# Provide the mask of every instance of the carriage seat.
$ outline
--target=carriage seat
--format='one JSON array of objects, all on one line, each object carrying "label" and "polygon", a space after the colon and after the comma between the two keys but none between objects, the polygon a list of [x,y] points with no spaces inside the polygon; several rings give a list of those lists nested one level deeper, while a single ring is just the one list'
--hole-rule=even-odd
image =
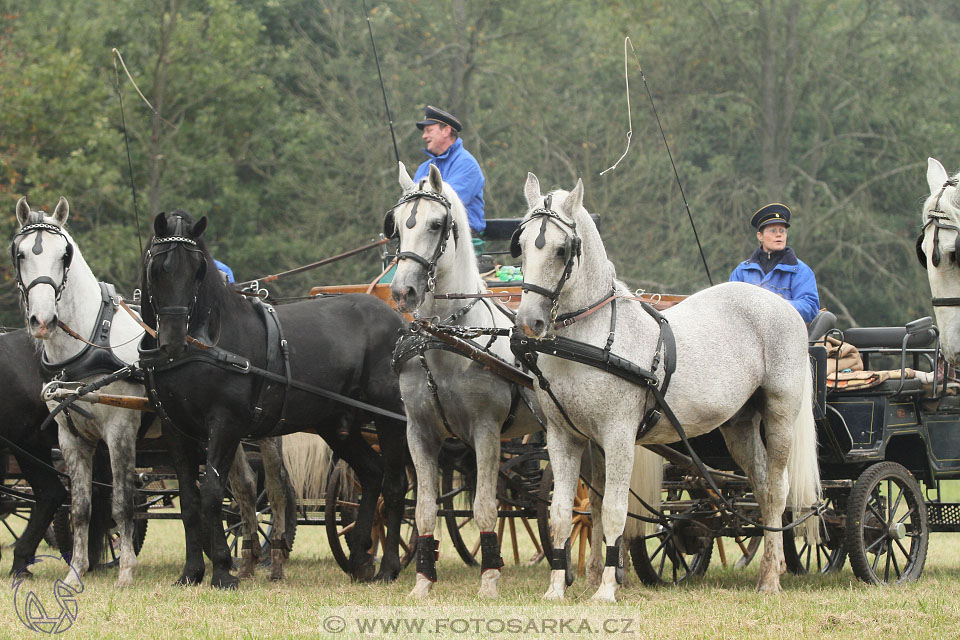
[{"label": "carriage seat", "polygon": [[910,336],[906,344],[906,348],[918,348],[931,347],[936,343],[937,332],[931,317],[924,317],[909,323],[901,327],[879,327],[851,328],[843,331],[843,340],[860,349],[869,348],[880,348],[899,349],[903,347],[905,337]]},{"label": "carriage seat", "polygon": [[807,326],[808,332],[808,341],[815,341],[821,340],[827,332],[836,328],[837,317],[832,312],[825,310],[821,310],[810,322]]},{"label": "carriage seat", "polygon": [[[521,216],[514,218],[488,218],[485,220],[486,226],[484,230],[481,234],[484,240],[509,240],[520,223],[523,219]],[[590,213],[591,217],[599,231],[600,225],[600,216],[595,213]]]}]

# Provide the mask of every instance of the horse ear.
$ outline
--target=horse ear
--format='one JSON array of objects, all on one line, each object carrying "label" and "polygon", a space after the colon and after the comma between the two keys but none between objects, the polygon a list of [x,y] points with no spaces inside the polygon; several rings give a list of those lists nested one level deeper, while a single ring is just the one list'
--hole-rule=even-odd
[{"label": "horse ear", "polygon": [[404,192],[411,191],[415,189],[415,184],[406,169],[404,164],[401,160],[399,163],[399,183]]},{"label": "horse ear", "polygon": [[16,205],[16,217],[21,227],[25,226],[30,212],[30,208],[24,195],[18,201]]},{"label": "horse ear", "polygon": [[165,235],[167,231],[167,227],[166,212],[160,212],[155,216],[154,223],[154,234],[161,237]]},{"label": "horse ear", "polygon": [[538,179],[532,172],[528,172],[527,180],[526,181],[524,191],[529,209],[533,209],[537,207],[542,196]]},{"label": "horse ear", "polygon": [[206,216],[202,216],[201,219],[196,222],[190,232],[191,237],[194,239],[198,239],[204,232],[207,225],[208,220]]},{"label": "horse ear", "polygon": [[941,163],[936,159],[928,156],[927,180],[931,195],[937,193],[942,187],[948,178],[947,172]]},{"label": "horse ear", "polygon": [[57,224],[62,227],[65,223],[69,215],[69,204],[65,197],[61,196],[54,211],[53,216]]},{"label": "horse ear", "polygon": [[442,177],[440,171],[435,165],[431,164],[429,174],[429,183],[432,189],[437,193],[442,193]]},{"label": "horse ear", "polygon": [[578,212],[582,206],[583,198],[583,186],[582,179],[578,179],[577,184],[564,201],[563,206],[563,210],[570,219],[574,219],[576,212]]}]

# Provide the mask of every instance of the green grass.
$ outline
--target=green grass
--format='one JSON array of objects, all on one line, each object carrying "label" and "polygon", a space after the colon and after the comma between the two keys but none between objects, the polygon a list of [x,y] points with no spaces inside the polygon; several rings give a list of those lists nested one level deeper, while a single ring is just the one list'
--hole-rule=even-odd
[{"label": "green grass", "polygon": [[[151,521],[133,588],[118,592],[113,586],[117,570],[100,570],[85,577],[76,624],[59,637],[108,638],[166,638],[359,637],[358,621],[377,618],[424,625],[422,633],[376,631],[370,637],[537,637],[543,637],[786,638],[828,635],[841,638],[955,637],[960,629],[960,535],[933,534],[924,576],[918,583],[892,588],[871,587],[858,582],[848,568],[833,577],[783,575],[784,593],[772,597],[755,593],[758,561],[741,571],[721,567],[716,554],[705,576],[679,588],[649,589],[632,576],[614,606],[590,603],[592,592],[581,578],[569,589],[565,604],[541,602],[548,575],[547,565],[513,566],[510,556],[501,583],[501,598],[493,603],[476,598],[480,569],[466,567],[445,543],[438,568],[440,580],[429,603],[412,602],[406,598],[415,578],[411,566],[394,585],[355,584],[333,563],[322,527],[300,527],[283,583],[269,583],[264,569],[233,592],[216,591],[207,586],[183,588],[173,586],[183,559],[183,530],[178,521]],[[0,588],[0,638],[38,636],[24,627],[15,615],[13,589]],[[65,565],[50,561],[39,564],[30,585],[47,607],[57,607],[51,592],[53,582],[65,574]],[[342,619],[349,631],[336,635],[323,628]],[[43,544],[38,554],[56,554]],[[5,548],[4,566],[8,566],[12,556]]]}]

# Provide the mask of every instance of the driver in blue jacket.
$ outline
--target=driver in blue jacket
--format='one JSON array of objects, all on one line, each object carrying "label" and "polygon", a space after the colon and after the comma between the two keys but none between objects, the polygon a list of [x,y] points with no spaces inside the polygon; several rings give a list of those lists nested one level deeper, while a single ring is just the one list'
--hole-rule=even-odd
[{"label": "driver in blue jacket", "polygon": [[790,225],[791,211],[785,204],[773,203],[760,208],[751,218],[751,225],[757,229],[756,236],[760,245],[747,260],[739,264],[731,274],[730,281],[738,281],[758,285],[784,298],[794,306],[808,324],[821,309],[815,275],[809,266],[797,258],[793,250],[787,246],[787,230]]},{"label": "driver in blue jacket", "polygon": [[425,146],[424,151],[429,159],[420,164],[413,178],[415,183],[428,176],[430,164],[436,165],[444,181],[454,189],[466,209],[472,236],[477,239],[485,228],[484,203],[484,193],[485,178],[477,161],[471,153],[464,148],[458,133],[462,130],[462,124],[455,116],[437,107],[428,105],[425,110],[425,118],[416,124],[421,131]]}]

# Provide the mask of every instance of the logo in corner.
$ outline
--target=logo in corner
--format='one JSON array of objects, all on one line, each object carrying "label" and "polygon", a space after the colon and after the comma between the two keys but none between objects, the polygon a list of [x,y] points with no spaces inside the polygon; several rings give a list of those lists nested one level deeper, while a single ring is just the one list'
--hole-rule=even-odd
[{"label": "logo in corner", "polygon": [[[50,560],[57,562],[66,561],[64,557],[46,556],[37,556],[26,566],[19,571],[13,579],[12,586],[14,593],[14,605],[18,618],[22,624],[32,631],[50,635],[62,633],[71,627],[77,618],[79,609],[77,596],[84,591],[83,584],[75,569],[67,563],[77,586],[69,585],[61,579],[55,580],[51,592],[42,593],[44,601],[37,592],[36,585],[26,586],[27,579],[31,574],[27,569],[31,566]],[[49,602],[51,594],[55,603]]]}]

